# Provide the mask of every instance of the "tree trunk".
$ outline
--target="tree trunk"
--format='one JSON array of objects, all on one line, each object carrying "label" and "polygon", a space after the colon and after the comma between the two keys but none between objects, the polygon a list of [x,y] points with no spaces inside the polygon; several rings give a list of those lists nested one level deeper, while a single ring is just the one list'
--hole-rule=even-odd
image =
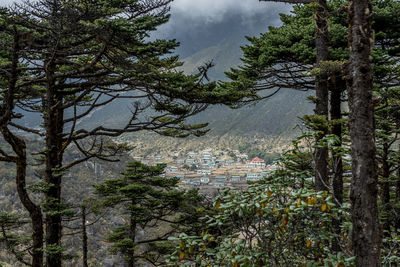
[{"label": "tree trunk", "polygon": [[42,212],[40,206],[34,204],[26,190],[26,168],[27,164],[26,153],[26,145],[24,140],[14,135],[8,128],[4,126],[1,129],[2,134],[6,142],[10,144],[13,150],[17,154],[16,167],[17,171],[16,176],[16,182],[18,195],[23,205],[27,210],[31,219],[32,223],[32,260],[32,267],[43,267],[43,225]]},{"label": "tree trunk", "polygon": [[48,212],[46,218],[46,229],[47,267],[61,267],[62,259],[61,245],[62,227],[62,215],[61,194],[62,163],[63,119],[62,98],[57,96],[54,88],[55,84],[54,73],[54,63],[48,62],[46,69],[47,90],[45,104],[46,113],[44,119],[46,134],[46,154],[45,179],[50,188],[46,192],[46,207]]},{"label": "tree trunk", "polygon": [[[396,201],[399,202],[400,202],[400,169],[399,162],[397,162],[397,174],[396,191]],[[395,226],[398,230],[400,227],[400,216],[397,216],[397,220],[395,222]],[[400,151],[400,143],[398,146],[398,151]],[[400,209],[397,209],[397,212],[400,213]]]},{"label": "tree trunk", "polygon": [[[400,202],[400,167],[398,162],[397,171],[397,176],[396,191],[396,200]],[[398,146],[398,151],[400,151],[400,143]]]},{"label": "tree trunk", "polygon": [[83,205],[81,209],[82,215],[82,256],[83,254],[82,259],[83,267],[88,267],[87,257],[88,251],[88,242],[86,226],[86,207],[84,206]]},{"label": "tree trunk", "polygon": [[391,222],[390,213],[391,209],[390,204],[390,184],[389,180],[390,176],[390,165],[388,161],[389,159],[389,148],[390,146],[385,140],[383,144],[382,165],[382,170],[381,197],[383,209],[383,210],[385,214],[382,227],[384,232],[385,237],[386,236],[390,236],[390,220]]},{"label": "tree trunk", "polygon": [[349,27],[350,61],[348,68],[348,88],[350,111],[350,119],[349,123],[351,143],[352,169],[353,180],[351,189],[352,215],[353,228],[352,237],[353,248],[357,267],[381,266],[380,256],[381,236],[381,230],[378,217],[377,198],[377,184],[378,182],[376,160],[375,162],[376,151],[374,131],[374,109],[372,101],[372,70],[370,60],[370,53],[372,40],[371,27],[372,5],[370,0],[352,0],[348,9]]},{"label": "tree trunk", "polygon": [[20,74],[18,68],[20,45],[20,33],[18,32],[16,27],[14,27],[14,36],[12,51],[11,68],[8,85],[3,101],[3,103],[0,107],[0,130],[5,140],[12,148],[16,155],[16,183],[18,196],[23,206],[28,212],[32,222],[32,248],[31,252],[32,258],[32,267],[43,267],[43,221],[41,208],[31,200],[26,189],[26,169],[27,165],[26,150],[26,144],[24,140],[16,136],[8,129],[7,125],[11,119],[14,107],[17,80]]},{"label": "tree trunk", "polygon": [[[135,216],[136,215],[132,214],[130,216],[130,225],[129,238],[134,242],[135,242],[136,234],[136,225]],[[129,261],[127,266],[130,267],[134,267],[135,265],[135,253],[134,248],[131,252],[131,253],[129,256]]]},{"label": "tree trunk", "polygon": [[[317,67],[322,68],[322,63],[328,59],[328,46],[329,42],[328,35],[328,26],[327,7],[326,0],[318,0],[319,5],[316,9],[316,41]],[[315,168],[315,189],[318,191],[328,191],[328,148],[324,147],[317,147],[314,152]],[[317,75],[315,88],[316,92],[316,103],[315,114],[328,117],[328,81],[326,72],[322,70],[320,75]],[[320,128],[321,134],[317,135],[316,142],[317,144],[326,134],[328,129],[324,128]]]},{"label": "tree trunk", "polygon": [[[340,206],[343,202],[343,165],[342,156],[337,151],[336,153],[333,148],[332,153],[333,175],[332,185],[333,189],[333,198],[336,206]],[[330,112],[331,116],[331,120],[339,120],[342,118],[341,111],[341,94],[344,88],[340,85],[342,81],[337,74],[334,79],[340,82],[331,87],[331,91]],[[337,136],[340,142],[334,146],[338,147],[342,147],[342,127],[340,122],[337,121],[333,124],[331,133]],[[341,229],[341,221],[334,218],[333,224],[334,230],[336,234],[340,235]],[[341,251],[338,240],[334,240],[332,246],[333,251],[337,252]]]}]

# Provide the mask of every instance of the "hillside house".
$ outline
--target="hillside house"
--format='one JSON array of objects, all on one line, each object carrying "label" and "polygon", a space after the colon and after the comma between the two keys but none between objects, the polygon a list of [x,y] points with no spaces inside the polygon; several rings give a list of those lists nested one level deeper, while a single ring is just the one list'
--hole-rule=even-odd
[{"label": "hillside house", "polygon": [[246,176],[246,180],[249,181],[255,181],[260,180],[261,177],[256,173],[248,173]]},{"label": "hillside house", "polygon": [[168,166],[166,169],[166,171],[175,172],[177,172],[178,171],[178,167],[174,166]]},{"label": "hillside house", "polygon": [[202,177],[201,179],[200,177],[200,182],[204,184],[208,184],[210,182],[210,178],[208,177]]},{"label": "hillside house", "polygon": [[217,181],[225,181],[226,180],[226,176],[216,176],[215,179]]},{"label": "hillside house", "polygon": [[264,160],[257,157],[254,158],[247,163],[248,167],[250,168],[265,167],[266,165]]},{"label": "hillside house", "polygon": [[232,175],[231,177],[231,181],[234,182],[240,182],[241,178],[239,175]]},{"label": "hillside house", "polygon": [[197,170],[197,174],[206,175],[211,175],[211,170],[200,169],[202,170]]}]

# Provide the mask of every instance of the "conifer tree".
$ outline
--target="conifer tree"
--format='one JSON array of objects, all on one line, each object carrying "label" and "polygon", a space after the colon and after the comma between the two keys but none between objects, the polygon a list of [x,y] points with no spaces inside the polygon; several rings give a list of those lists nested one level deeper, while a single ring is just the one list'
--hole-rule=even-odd
[{"label": "conifer tree", "polygon": [[[138,266],[138,262],[146,261],[152,264],[156,264],[163,260],[162,255],[168,252],[173,248],[173,244],[169,244],[165,242],[170,235],[173,228],[169,229],[169,224],[180,224],[182,217],[178,215],[189,208],[193,210],[188,213],[193,213],[196,206],[190,206],[193,200],[197,201],[202,198],[192,192],[187,192],[176,189],[179,179],[175,178],[168,178],[159,176],[164,172],[165,165],[149,166],[143,164],[139,162],[131,162],[120,178],[107,180],[103,183],[95,186],[95,193],[100,196],[101,205],[107,207],[111,207],[115,210],[121,210],[122,215],[125,219],[126,223],[113,229],[107,240],[112,243],[113,251],[120,253],[125,257],[128,267]],[[149,236],[146,234],[157,227],[158,231],[153,231],[158,236]],[[146,233],[139,236],[139,230]],[[164,223],[164,227],[160,227],[160,223]]]},{"label": "conifer tree", "polygon": [[348,8],[349,32],[349,63],[347,67],[347,79],[350,111],[349,120],[349,128],[351,140],[352,172],[352,185],[350,195],[352,206],[352,243],[356,260],[355,265],[359,267],[374,266],[381,266],[381,246],[382,242],[381,227],[379,222],[377,201],[378,193],[378,181],[376,157],[374,113],[374,105],[372,97],[373,91],[371,55],[371,48],[374,44],[371,25],[373,13],[371,0],[352,0]]}]

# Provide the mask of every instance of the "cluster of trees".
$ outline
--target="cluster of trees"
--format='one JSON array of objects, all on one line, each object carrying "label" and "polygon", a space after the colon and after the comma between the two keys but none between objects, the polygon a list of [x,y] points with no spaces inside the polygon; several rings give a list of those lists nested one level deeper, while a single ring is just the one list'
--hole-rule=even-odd
[{"label": "cluster of trees", "polygon": [[[31,242],[11,242],[5,232],[3,239],[22,263],[34,266],[61,266],[65,249],[62,243],[63,219],[72,212],[62,198],[63,177],[71,168],[91,159],[116,161],[119,154],[131,148],[123,144],[117,145],[108,141],[107,137],[114,137],[126,133],[146,130],[169,136],[184,137],[192,134],[198,136],[206,132],[206,124],[193,125],[185,123],[185,119],[205,109],[209,103],[234,103],[243,97],[242,93],[224,91],[217,87],[215,82],[207,83],[207,71],[213,64],[207,64],[199,69],[199,74],[186,75],[176,69],[183,64],[178,61],[178,57],[169,55],[178,44],[175,40],[150,40],[150,33],[160,25],[167,22],[170,0],[105,1],[101,0],[40,0],[16,4],[9,8],[1,8],[0,13],[0,131],[7,147],[0,150],[0,161],[14,164],[16,171],[15,181],[20,201],[28,213],[31,223]],[[119,128],[111,128],[101,124],[88,128],[78,122],[91,115],[94,111],[123,98],[132,99],[131,118]],[[24,114],[37,113],[41,119],[35,128],[26,127],[20,120]],[[30,150],[25,139],[28,134],[37,136],[43,143],[39,150]],[[31,179],[36,183],[27,187],[27,169],[33,165],[41,167]],[[70,150],[80,151],[79,156],[67,160],[65,153]]]},{"label": "cluster of trees", "polygon": [[[216,199],[214,207],[208,207],[196,193],[175,190],[178,180],[161,178],[163,166],[149,167],[136,162],[130,164],[121,177],[107,180],[94,188],[100,199],[95,205],[82,205],[83,265],[87,266],[86,208],[100,213],[105,207],[121,212],[126,223],[114,229],[107,240],[112,243],[114,251],[123,254],[129,267],[143,260],[154,264],[214,266],[249,266],[334,265],[379,266],[399,261],[399,206],[400,190],[398,141],[400,118],[399,61],[400,3],[392,0],[354,0],[349,3],[341,0],[282,0],[296,5],[291,15],[281,15],[282,25],[256,38],[248,38],[251,44],[243,47],[244,65],[227,73],[231,82],[207,82],[207,71],[213,64],[202,66],[197,75],[186,75],[176,69],[181,65],[176,56],[167,56],[178,44],[173,40],[149,40],[149,33],[168,20],[168,5],[172,0],[42,0],[0,9],[0,131],[7,146],[0,149],[0,160],[13,164],[16,171],[15,180],[19,199],[29,215],[31,236],[26,240],[18,240],[10,230],[27,222],[10,214],[1,214],[2,239],[18,261],[31,266],[61,266],[65,256],[63,242],[63,220],[73,213],[62,197],[63,177],[71,168],[91,159],[116,161],[121,153],[131,148],[123,144],[117,145],[105,138],[143,130],[176,137],[204,135],[206,124],[192,125],[185,123],[185,119],[205,109],[208,104],[224,103],[231,106],[271,97],[280,89],[315,90],[315,114],[302,118],[311,131],[294,143],[294,148],[282,157],[282,169],[241,193],[226,191]],[[101,125],[87,129],[78,122],[98,109],[122,98],[132,99],[132,116],[120,129]],[[32,152],[32,162],[28,161],[26,136],[20,132],[37,136],[44,143],[41,148]],[[25,113],[39,113],[42,119],[38,128],[29,128],[19,122]],[[168,224],[164,232],[149,239],[138,238],[138,231],[157,227],[160,222]],[[27,187],[27,167],[40,166],[33,179],[36,183]],[[345,187],[344,169],[348,166],[352,171],[351,188]],[[79,156],[68,160],[64,154],[71,149],[79,152]],[[349,115],[341,108],[344,101],[349,103]],[[164,242],[177,231],[185,232]],[[350,148],[351,162],[345,162]]]},{"label": "cluster of trees", "polygon": [[[180,247],[169,259],[171,264],[190,262],[195,262],[201,266],[224,266],[228,264],[235,266],[292,266],[300,264],[334,266],[378,266],[398,263],[398,200],[399,164],[398,135],[400,126],[399,107],[399,49],[399,3],[395,1],[323,1],[281,1],[298,4],[290,15],[280,15],[283,25],[279,27],[270,27],[268,32],[258,37],[248,38],[251,44],[243,47],[243,66],[232,69],[227,74],[232,81],[221,84],[223,88],[251,89],[262,92],[260,98],[271,97],[280,89],[316,90],[315,97],[309,99],[316,103],[315,114],[303,117],[303,121],[311,131],[295,142],[292,150],[287,152],[282,159],[284,171],[279,171],[261,183],[253,186],[245,193],[227,192],[215,203],[219,215],[203,218],[206,226],[203,236],[190,236],[183,234],[179,237]],[[343,173],[346,168],[351,169],[352,177],[351,181],[346,180]],[[330,193],[328,199],[315,195],[315,191]],[[343,101],[348,103],[350,112],[341,109]],[[305,232],[313,228],[313,233],[304,233],[302,227],[306,227]],[[352,162],[345,162],[344,158],[350,158]],[[314,217],[314,212],[323,212]],[[312,144],[306,150],[305,144]],[[313,177],[311,184],[308,177]],[[344,186],[350,182],[350,187]]]}]

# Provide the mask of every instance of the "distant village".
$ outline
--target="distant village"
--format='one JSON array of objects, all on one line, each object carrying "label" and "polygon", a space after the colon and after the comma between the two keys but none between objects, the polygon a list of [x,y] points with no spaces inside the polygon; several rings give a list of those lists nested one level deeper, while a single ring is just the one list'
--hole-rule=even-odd
[{"label": "distant village", "polygon": [[247,187],[247,182],[252,181],[256,181],[267,175],[278,167],[275,162],[268,164],[262,159],[258,157],[249,159],[247,154],[241,153],[237,150],[221,151],[208,148],[201,151],[193,151],[187,152],[181,151],[168,151],[167,153],[144,156],[133,156],[133,159],[149,165],[166,164],[165,177],[176,177],[180,179],[179,187],[187,189],[195,188],[199,188],[200,192],[205,194],[212,195],[219,189],[229,187],[242,188]]}]

